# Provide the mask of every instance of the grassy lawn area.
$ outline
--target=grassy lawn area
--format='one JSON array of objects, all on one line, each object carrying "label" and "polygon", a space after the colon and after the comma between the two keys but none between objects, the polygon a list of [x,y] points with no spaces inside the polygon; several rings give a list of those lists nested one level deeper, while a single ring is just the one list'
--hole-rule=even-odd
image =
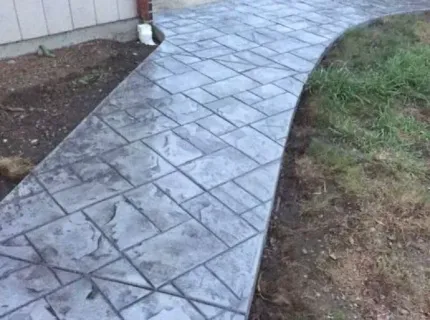
[{"label": "grassy lawn area", "polygon": [[430,320],[430,13],[384,18],[367,27],[348,32],[343,40],[338,43],[312,75],[298,111],[287,148],[278,193],[281,205],[274,213],[254,303],[251,319],[334,319],[338,320],[361,319],[387,320],[391,319]]}]

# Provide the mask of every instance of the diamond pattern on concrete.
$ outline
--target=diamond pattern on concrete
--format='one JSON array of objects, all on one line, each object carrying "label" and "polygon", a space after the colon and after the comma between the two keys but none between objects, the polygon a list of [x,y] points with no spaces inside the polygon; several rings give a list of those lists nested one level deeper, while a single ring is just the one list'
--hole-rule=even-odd
[{"label": "diamond pattern on concrete", "polygon": [[[307,0],[303,2],[292,0],[263,1],[243,0],[226,0],[221,2],[155,15],[155,21],[165,32],[166,38],[153,54],[132,73],[27,177],[0,203],[0,318],[7,320],[25,319],[44,320],[94,319],[155,320],[246,320],[252,297],[279,172],[282,147],[286,142],[298,98],[311,71],[330,42],[347,28],[375,16],[374,1],[348,0],[347,6],[340,1]],[[378,12],[387,13],[429,7],[420,0],[380,2]]]},{"label": "diamond pattern on concrete", "polygon": [[255,230],[247,223],[242,219],[236,215],[229,209],[212,196],[207,193],[205,193],[186,202],[182,205],[195,219],[199,221],[225,243],[230,246],[233,246],[238,243],[255,234]]},{"label": "diamond pattern on concrete", "polygon": [[83,214],[78,212],[53,222],[33,231],[28,233],[29,239],[40,253],[43,259],[51,265],[67,269],[83,272],[90,272],[119,257],[117,250],[112,246],[98,229]]},{"label": "diamond pattern on concrete", "polygon": [[227,247],[204,227],[195,220],[190,220],[153,238],[143,242],[142,244],[131,249],[125,252],[144,275],[147,276],[156,287],[160,286],[189,270],[208,260],[212,257],[224,251]]},{"label": "diamond pattern on concrete", "polygon": [[229,147],[216,152],[193,161],[180,167],[183,172],[196,181],[207,190],[220,184],[224,183],[253,169],[258,166],[256,162],[244,155],[236,149]]}]

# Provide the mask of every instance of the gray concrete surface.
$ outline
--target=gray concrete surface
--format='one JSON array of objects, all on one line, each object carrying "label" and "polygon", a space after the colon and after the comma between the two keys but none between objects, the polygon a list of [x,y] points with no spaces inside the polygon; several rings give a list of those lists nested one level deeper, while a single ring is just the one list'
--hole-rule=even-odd
[{"label": "gray concrete surface", "polygon": [[220,1],[218,0],[153,0],[153,7],[156,12],[168,9],[175,9],[192,7],[217,1]]},{"label": "gray concrete surface", "polygon": [[305,0],[232,0],[215,4],[156,15],[156,22],[167,36],[163,44],[99,105],[0,205],[0,319],[64,320],[65,319],[182,320],[243,320],[247,318],[259,266],[279,172],[282,151],[303,85],[325,48],[349,27],[387,13],[427,7],[426,3]]}]

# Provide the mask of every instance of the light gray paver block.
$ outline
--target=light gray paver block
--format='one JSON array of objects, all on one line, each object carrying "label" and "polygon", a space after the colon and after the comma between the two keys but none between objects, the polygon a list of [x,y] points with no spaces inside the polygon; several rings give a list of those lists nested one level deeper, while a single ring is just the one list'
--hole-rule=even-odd
[{"label": "light gray paver block", "polygon": [[243,51],[236,53],[235,56],[256,66],[264,66],[268,65],[272,63],[272,61],[268,59],[261,55],[255,53],[251,51]]},{"label": "light gray paver block", "polygon": [[151,291],[137,287],[127,284],[105,280],[99,279],[94,279],[94,281],[103,293],[117,310],[125,307],[135,302],[139,299],[151,293]]},{"label": "light gray paver block", "polygon": [[292,75],[296,73],[294,70],[282,68],[264,67],[259,67],[252,70],[246,72],[243,74],[250,78],[263,84],[265,84],[284,78]]},{"label": "light gray paver block", "polygon": [[250,49],[255,47],[259,45],[255,43],[247,40],[246,39],[239,36],[232,34],[228,34],[230,35],[225,35],[215,39],[214,40],[225,46],[230,48],[236,51],[240,51]]},{"label": "light gray paver block", "polygon": [[257,199],[234,183],[230,181],[226,183],[211,190],[210,193],[227,206],[235,212],[240,214],[253,207],[260,203]]},{"label": "light gray paver block", "polygon": [[220,98],[226,97],[238,93],[257,87],[260,84],[242,75],[237,76],[204,86],[203,89]]},{"label": "light gray paver block", "polygon": [[205,193],[194,198],[182,204],[182,205],[193,217],[199,221],[216,235],[220,239],[229,246],[233,246],[256,233],[255,230],[247,223],[220,202],[215,198],[209,194]]},{"label": "light gray paver block", "polygon": [[196,88],[184,92],[184,94],[196,101],[202,104],[208,103],[217,100],[217,98],[200,88]]},{"label": "light gray paver block", "polygon": [[177,34],[183,34],[193,32],[195,32],[206,28],[206,25],[196,22],[195,23],[191,23],[186,25],[182,25],[178,27],[173,27],[169,30],[171,30]]},{"label": "light gray paver block", "polygon": [[268,115],[273,115],[281,112],[287,110],[294,109],[297,103],[297,97],[292,94],[287,92],[287,93],[282,94],[275,97],[264,100],[254,105],[253,107],[258,110]]},{"label": "light gray paver block", "polygon": [[217,81],[232,77],[233,76],[237,75],[238,74],[234,71],[212,60],[206,60],[193,64],[192,67],[203,74]]},{"label": "light gray paver block", "polygon": [[[117,169],[120,174],[132,183],[136,185],[151,181],[175,170],[174,168],[157,154],[141,142],[137,141],[129,145],[108,153],[103,156],[105,161]],[[137,162],[139,165],[135,166]]]},{"label": "light gray paver block", "polygon": [[177,166],[194,159],[199,157],[203,154],[188,142],[177,135],[170,131],[168,132],[162,133],[143,140],[144,142],[164,158],[174,165]]},{"label": "light gray paver block", "polygon": [[238,57],[236,55],[230,54],[229,55],[225,55],[218,57],[215,58],[215,60],[228,67],[229,68],[238,72],[242,72],[250,70],[256,67],[257,66],[253,64],[248,61]]},{"label": "light gray paver block", "polygon": [[181,48],[192,53],[193,53],[200,50],[213,48],[219,46],[219,43],[216,42],[212,40],[202,40],[204,41],[193,42],[187,43],[182,45]]},{"label": "light gray paver block", "polygon": [[259,32],[259,30],[244,30],[246,31],[242,31],[238,32],[238,35],[256,44],[260,44],[259,45],[276,40],[276,39],[268,37],[265,35]]},{"label": "light gray paver block", "polygon": [[90,272],[109,262],[118,258],[118,253],[107,240],[81,212],[68,216],[28,233],[29,239],[38,250],[46,262],[54,266],[65,268],[82,272]]},{"label": "light gray paver block", "polygon": [[309,28],[317,25],[316,23],[297,16],[290,16],[292,17],[287,17],[278,19],[277,22],[282,25],[287,26],[287,27],[295,30],[299,30]]},{"label": "light gray paver block", "polygon": [[26,261],[40,262],[40,257],[31,245],[24,236],[18,236],[7,241],[0,243],[0,255],[3,254],[21,259],[28,260]]},{"label": "light gray paver block", "polygon": [[117,174],[113,174],[104,176],[77,186],[58,192],[52,195],[58,203],[69,213],[76,211],[84,207],[114,195],[118,194],[131,188],[131,184],[127,182],[124,178]]},{"label": "light gray paver block", "polygon": [[60,217],[64,216],[64,212],[58,206],[50,197],[47,193],[41,193],[36,195],[11,203],[0,206],[0,223],[1,227],[0,234],[0,242],[21,233],[42,225]]},{"label": "light gray paver block", "polygon": [[283,79],[282,79],[275,82],[276,85],[297,96],[299,96],[300,95],[302,91],[304,86],[303,83],[292,77],[288,77]]},{"label": "light gray paver block", "polygon": [[147,276],[156,287],[158,287],[187,271],[206,261],[217,254],[225,250],[226,246],[212,234],[195,220],[190,220],[164,233],[145,241],[140,245],[128,250],[126,253],[145,276]]},{"label": "light gray paver block", "polygon": [[[256,103],[262,100],[260,97],[249,91],[247,91],[234,95],[235,98],[245,103],[246,104],[251,105]],[[258,89],[259,87],[255,88]]]},{"label": "light gray paver block", "polygon": [[305,83],[307,80],[309,76],[309,73],[307,72],[305,73],[303,73],[295,75],[294,78],[302,82],[303,83]]},{"label": "light gray paver block", "polygon": [[314,66],[314,63],[308,61],[292,54],[290,53],[286,53],[270,58],[273,60],[280,64],[281,64],[298,72],[308,72],[312,70]]},{"label": "light gray paver block", "polygon": [[150,288],[149,284],[128,261],[124,259],[120,259],[94,272],[92,276],[103,278],[109,280],[122,282],[132,284],[136,286]]},{"label": "light gray paver block", "polygon": [[304,17],[306,19],[316,23],[322,24],[327,23],[329,23],[336,22],[332,19],[328,17],[327,17],[315,12],[302,12],[300,15]]},{"label": "light gray paver block", "polygon": [[165,57],[165,58],[158,60],[156,63],[166,69],[167,69],[174,74],[181,74],[183,73],[192,71],[192,69],[187,65],[171,57]]},{"label": "light gray paver block", "polygon": [[[144,122],[153,120],[162,115],[159,111],[154,108],[146,106],[147,105],[138,105],[140,106],[135,106],[124,110],[134,118],[141,122]],[[134,121],[135,124],[138,121]]]},{"label": "light gray paver block", "polygon": [[182,166],[181,170],[196,181],[201,185],[208,190],[253,169],[257,166],[257,163],[244,155],[240,152],[233,148],[229,147],[198,159]]},{"label": "light gray paver block", "polygon": [[[289,32],[293,31],[292,29],[287,27],[280,24],[277,24],[275,25],[267,27],[271,30],[273,30],[278,32],[282,35],[284,39],[286,34],[286,36],[290,36]],[[299,40],[301,40],[300,37]]]},{"label": "light gray paver block", "polygon": [[199,120],[196,122],[201,126],[214,134],[218,136],[230,131],[234,130],[235,128],[236,127],[222,118],[214,114]]},{"label": "light gray paver block", "polygon": [[244,127],[231,132],[224,135],[221,138],[253,159],[261,164],[264,164],[274,160],[278,159],[282,156],[283,150],[277,143],[255,130],[249,127]]},{"label": "light gray paver block", "polygon": [[110,98],[110,102],[114,105],[119,109],[129,108],[138,105],[142,105],[146,103],[150,99],[159,99],[164,97],[169,96],[169,93],[156,84],[150,84],[143,87],[140,87],[137,89],[133,87],[126,90],[121,90],[120,87],[116,90]]},{"label": "light gray paver block", "polygon": [[242,217],[258,230],[261,231],[265,231],[268,224],[270,218],[271,212],[272,203],[270,202],[266,202],[266,203],[255,208],[243,214]]},{"label": "light gray paver block", "polygon": [[267,48],[263,46],[259,46],[261,47],[258,47],[250,50],[253,52],[257,54],[265,57],[269,57],[273,56],[278,55],[278,52],[275,51],[271,49]]},{"label": "light gray paver block", "polygon": [[304,47],[309,45],[308,43],[298,40],[294,38],[290,37],[291,38],[286,38],[282,40],[279,40],[272,42],[264,44],[264,47],[271,49],[279,53],[283,53],[296,49]]},{"label": "light gray paver block", "polygon": [[316,44],[321,43],[327,40],[326,38],[319,36],[307,31],[303,30],[297,30],[289,33],[288,35],[296,38],[302,41],[306,42],[310,44]]},{"label": "light gray paver block", "polygon": [[64,167],[66,168],[61,168],[38,175],[39,180],[45,187],[49,192],[56,192],[69,187],[75,186],[82,183],[82,182],[77,175],[73,173],[73,172],[70,168]]},{"label": "light gray paver block", "polygon": [[121,197],[116,197],[99,203],[84,210],[87,215],[97,224],[107,237],[122,250],[148,238],[153,236],[159,232],[154,225],[135,208]]},{"label": "light gray paver block", "polygon": [[173,131],[184,139],[188,141],[196,147],[205,153],[211,153],[221,149],[227,146],[225,142],[215,136],[211,133],[205,129],[194,123],[191,123],[178,128]]},{"label": "light gray paver block", "polygon": [[206,107],[212,110],[225,119],[237,126],[243,126],[248,124],[259,120],[265,117],[265,115],[253,108],[232,97],[228,97],[214,102],[212,103],[206,104]]},{"label": "light gray paver block", "polygon": [[198,72],[194,71],[190,71],[182,74],[172,76],[156,81],[156,83],[173,94],[181,92],[207,84],[212,82],[211,79]]},{"label": "light gray paver block", "polygon": [[62,288],[58,291],[48,296],[47,300],[58,316],[60,320],[77,319],[93,319],[116,320],[120,319],[98,291],[88,279],[83,279]]},{"label": "light gray paver block", "polygon": [[148,184],[131,191],[125,194],[126,198],[130,201],[161,230],[164,231],[190,219],[191,217],[171,199],[153,184]]},{"label": "light gray paver block", "polygon": [[[217,277],[225,283],[228,284],[235,294],[241,299],[249,303],[252,293],[254,281],[257,270],[263,245],[263,235],[259,234],[249,239],[237,246],[206,263],[207,267],[216,274]],[[244,310],[247,307],[243,305],[241,306]]]},{"label": "light gray paver block", "polygon": [[203,30],[191,33],[189,33],[185,35],[180,35],[174,36],[169,38],[168,41],[176,45],[184,45],[190,43],[192,43],[204,40],[209,40],[223,35],[222,33],[215,29],[211,28],[208,28]]},{"label": "light gray paver block", "polygon": [[270,138],[274,140],[278,140],[287,136],[289,131],[290,125],[294,114],[294,110],[292,108],[291,110],[266,118],[253,124],[251,126],[264,134]]},{"label": "light gray paver block", "polygon": [[212,320],[246,320],[245,316],[227,311],[213,318]]},{"label": "light gray paver block", "polygon": [[129,114],[124,111],[120,110],[122,111],[118,111],[110,113],[106,115],[102,115],[101,117],[103,121],[104,121],[110,126],[115,129],[119,128],[136,123],[138,121]]},{"label": "light gray paver block", "polygon": [[49,305],[44,299],[40,299],[28,305],[23,307],[12,313],[6,316],[1,320],[23,320],[27,319],[36,320],[58,320],[55,316],[48,311],[51,307]]},{"label": "light gray paver block", "polygon": [[321,56],[325,50],[326,46],[320,44],[312,46],[303,48],[295,50],[291,52],[295,55],[310,61],[316,62]]},{"label": "light gray paver block", "polygon": [[221,314],[219,313],[225,310],[223,309],[221,309],[212,305],[207,304],[193,301],[194,306],[199,309],[199,310],[206,318],[211,319],[219,314]]},{"label": "light gray paver block", "polygon": [[75,163],[70,166],[76,174],[84,181],[90,181],[98,177],[104,176],[110,174],[114,174],[115,172],[111,167],[104,163],[97,158],[93,157]]},{"label": "light gray paver block", "polygon": [[137,69],[137,71],[146,77],[151,80],[157,80],[173,75],[173,73],[169,70],[151,61],[147,62],[145,60]]},{"label": "light gray paver block", "polygon": [[121,312],[122,315],[125,320],[166,320],[170,319],[179,320],[203,320],[204,318],[187,300],[166,294],[157,292],[146,297],[137,303],[126,309]]},{"label": "light gray paver block", "polygon": [[159,116],[157,117],[141,121],[134,124],[117,129],[117,131],[129,141],[133,141],[147,137],[167,130],[179,126],[175,122],[165,116]]},{"label": "light gray paver block", "polygon": [[235,51],[231,49],[224,46],[219,45],[219,46],[212,48],[193,52],[194,55],[203,59],[208,59],[213,58],[232,53]]},{"label": "light gray paver block", "polygon": [[182,296],[180,295],[182,295],[172,284],[169,284],[165,285],[160,288],[159,289],[160,292],[176,295]]},{"label": "light gray paver block", "polygon": [[228,308],[235,309],[240,303],[239,299],[217,278],[206,268],[201,266],[196,268],[175,280],[173,282],[187,297],[212,303]]},{"label": "light gray paver block", "polygon": [[180,203],[192,198],[204,191],[197,185],[181,173],[176,171],[168,175],[163,177],[154,183],[169,196],[178,203]]},{"label": "light gray paver block", "polygon": [[254,196],[262,201],[267,201],[271,199],[274,195],[277,183],[280,167],[279,160],[274,162],[263,166],[243,176],[236,179],[235,182]]},{"label": "light gray paver block", "polygon": [[108,151],[126,144],[126,140],[119,135],[95,116],[91,115],[87,118],[63,141],[63,143],[56,149],[39,165],[38,170],[41,171],[46,171],[57,168],[61,166],[81,160],[86,157],[93,156]]},{"label": "light gray paver block", "polygon": [[277,86],[272,84],[265,84],[267,85],[263,85],[252,90],[251,91],[255,94],[264,99],[267,99],[281,94],[285,92],[284,90]]},{"label": "light gray paver block", "polygon": [[82,275],[78,273],[73,272],[69,272],[61,270],[56,268],[52,268],[53,271],[57,276],[60,280],[60,282],[64,285],[68,284],[80,278]]},{"label": "light gray paver block", "polygon": [[338,32],[334,32],[327,29],[323,28],[320,26],[316,26],[308,28],[305,30],[313,33],[324,37],[328,39],[335,39],[339,33]]},{"label": "light gray paver block", "polygon": [[184,54],[175,54],[177,55],[173,55],[172,57],[181,62],[185,64],[191,64],[202,61],[201,60],[201,59],[196,57],[192,55]]},{"label": "light gray paver block", "polygon": [[176,94],[169,97],[163,99],[157,100],[152,102],[152,105],[170,118],[181,124],[188,123],[207,116],[211,114],[211,112],[194,101],[187,97],[182,94]]},{"label": "light gray paver block", "polygon": [[0,263],[1,261],[0,268],[0,275],[2,278],[8,274],[12,272],[17,271],[24,268],[29,266],[29,263],[20,260],[16,260],[11,258],[0,256]]},{"label": "light gray paver block", "polygon": [[8,272],[0,273],[0,316],[16,308],[40,297],[59,287],[59,283],[49,269],[43,266],[39,266],[31,266],[14,272],[11,270]]}]

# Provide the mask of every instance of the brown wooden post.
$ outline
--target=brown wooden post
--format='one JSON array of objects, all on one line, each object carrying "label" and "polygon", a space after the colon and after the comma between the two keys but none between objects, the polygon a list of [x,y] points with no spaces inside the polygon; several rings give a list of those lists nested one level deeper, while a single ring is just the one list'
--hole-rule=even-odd
[{"label": "brown wooden post", "polygon": [[152,0],[137,0],[137,4],[138,14],[139,18],[146,22],[152,22],[153,18],[152,9]]}]

